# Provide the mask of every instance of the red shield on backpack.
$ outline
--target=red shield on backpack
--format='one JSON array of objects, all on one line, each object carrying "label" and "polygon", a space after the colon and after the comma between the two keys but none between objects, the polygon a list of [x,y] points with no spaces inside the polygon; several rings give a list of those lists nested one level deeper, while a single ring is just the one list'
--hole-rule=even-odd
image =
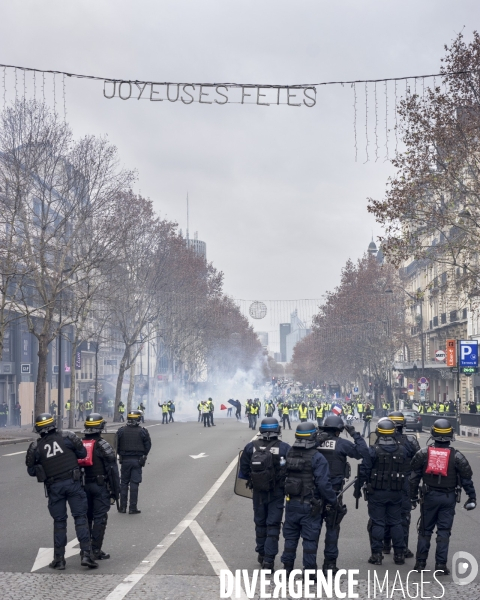
[{"label": "red shield on backpack", "polygon": [[84,467],[89,467],[93,466],[93,453],[95,444],[95,440],[82,440],[82,442],[87,451],[87,456],[82,459],[78,459],[79,466]]},{"label": "red shield on backpack", "polygon": [[436,448],[429,446],[428,449],[428,456],[427,467],[425,471],[426,474],[440,475],[446,477],[448,470],[448,465],[450,453],[450,448]]}]

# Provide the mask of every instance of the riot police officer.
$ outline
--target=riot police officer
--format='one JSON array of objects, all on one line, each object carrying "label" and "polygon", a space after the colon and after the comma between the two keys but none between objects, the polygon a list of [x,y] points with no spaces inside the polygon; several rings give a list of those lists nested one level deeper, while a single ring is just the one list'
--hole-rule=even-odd
[{"label": "riot police officer", "polygon": [[273,417],[266,417],[261,422],[259,430],[260,439],[247,443],[241,456],[239,477],[248,480],[253,490],[253,504],[256,541],[256,551],[258,555],[258,561],[263,568],[273,570],[275,558],[278,552],[278,546],[284,503],[285,462],[290,445],[280,440],[281,428],[277,419]]},{"label": "riot police officer", "polygon": [[120,487],[120,483],[115,451],[105,439],[101,438],[101,434],[105,427],[106,423],[102,416],[97,413],[91,413],[86,419],[84,425],[84,444],[87,448],[88,454],[84,460],[85,484],[85,491],[87,496],[88,506],[87,516],[90,531],[93,556],[95,560],[102,560],[110,558],[110,555],[102,551],[102,547],[112,498],[118,501]]},{"label": "riot police officer", "polygon": [[330,477],[327,459],[317,449],[317,429],[314,423],[308,421],[297,425],[294,444],[287,455],[285,491],[286,495],[286,508],[283,535],[285,540],[284,549],[281,560],[288,574],[293,570],[299,538],[303,538],[303,565],[305,569],[317,569],[316,557],[319,537],[321,529],[324,504],[329,511],[335,511],[337,503],[337,497],[330,482]]},{"label": "riot police officer", "polygon": [[[405,448],[410,461],[419,449],[421,448],[415,435],[408,435],[403,433],[403,429],[405,425],[405,418],[403,413],[399,411],[395,411],[390,413],[388,417],[395,425],[396,429],[395,437]],[[401,514],[405,540],[405,558],[412,558],[413,554],[409,548],[409,533],[411,518],[411,504],[409,494],[408,481],[406,481],[403,496]],[[383,554],[389,554],[391,550],[391,544],[390,527],[386,523],[385,530],[385,535],[383,549]],[[406,472],[406,477],[409,478],[410,474],[410,467]]]},{"label": "riot police officer", "polygon": [[149,433],[147,429],[140,426],[140,421],[142,414],[140,410],[134,410],[127,415],[127,424],[117,430],[116,434],[117,438],[117,451],[120,456],[121,471],[120,500],[119,512],[126,513],[127,500],[130,487],[130,495],[129,514],[138,514],[141,512],[137,507],[139,485],[142,480],[142,467],[146,464],[146,459],[151,448],[151,441]]},{"label": "riot police officer", "polygon": [[36,417],[34,430],[40,434],[40,438],[30,444],[26,456],[26,464],[29,475],[44,483],[48,499],[48,509],[54,521],[54,558],[48,567],[59,570],[64,570],[66,565],[65,558],[65,547],[67,543],[67,510],[66,506],[67,500],[75,523],[76,535],[80,543],[81,555],[81,565],[96,569],[98,565],[92,558],[90,536],[87,519],[87,498],[81,483],[81,475],[78,460],[87,457],[87,452],[82,442],[72,431],[57,431],[54,417],[49,413],[42,413]]},{"label": "riot police officer", "polygon": [[[469,510],[476,508],[476,494],[472,479],[472,468],[463,454],[449,445],[454,439],[452,425],[448,419],[440,418],[435,421],[431,429],[431,437],[434,443],[416,452],[411,464],[410,497],[414,509],[419,501],[421,510],[416,557],[415,571],[425,570],[433,531],[437,527],[435,562],[435,571],[440,575],[448,575],[451,571],[446,567],[449,545],[449,539],[454,518],[456,500],[460,495],[462,486],[468,496],[464,509]],[[423,480],[420,501],[418,497],[420,480]]]},{"label": "riot police officer", "polygon": [[367,483],[370,538],[372,554],[368,562],[375,565],[381,565],[383,557],[382,551],[386,523],[390,523],[390,529],[394,550],[394,563],[400,565],[405,563],[405,544],[401,514],[403,492],[410,461],[406,449],[395,437],[396,430],[395,425],[390,419],[384,418],[378,422],[376,429],[377,440],[374,446],[369,447],[371,463],[371,469],[365,464],[361,466],[362,477]]},{"label": "riot police officer", "polygon": [[[370,463],[370,455],[368,447],[363,437],[352,425],[345,426],[340,416],[332,415],[325,419],[323,425],[319,429],[324,432],[318,450],[327,460],[329,465],[330,481],[334,491],[338,494],[342,490],[346,478],[350,477],[350,467],[346,457],[364,461],[367,468]],[[338,541],[340,530],[340,524],[347,511],[347,507],[340,501],[341,495],[336,511],[324,511],[323,517],[326,527],[323,569],[325,573],[331,568],[334,575],[338,570],[336,564],[338,556]],[[339,437],[344,428],[352,436],[354,443],[344,438]]]}]

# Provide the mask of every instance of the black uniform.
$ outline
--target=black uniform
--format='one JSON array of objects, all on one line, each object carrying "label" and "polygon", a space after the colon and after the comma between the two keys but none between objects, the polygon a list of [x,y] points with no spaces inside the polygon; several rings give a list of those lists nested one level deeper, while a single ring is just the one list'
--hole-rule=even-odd
[{"label": "black uniform", "polygon": [[120,482],[115,452],[109,443],[100,437],[101,433],[85,434],[85,440],[96,440],[93,452],[93,466],[84,468],[85,474],[85,491],[87,496],[88,506],[87,516],[91,537],[92,550],[95,558],[107,558],[108,556],[101,552],[110,506],[110,497],[120,489]]},{"label": "black uniform", "polygon": [[410,462],[406,449],[393,436],[378,439],[377,443],[369,448],[371,463],[370,471],[364,464],[360,471],[366,475],[368,495],[368,506],[370,535],[372,555],[382,555],[382,551],[386,525],[390,525],[390,532],[396,557],[405,553],[405,544],[401,514],[404,489]]},{"label": "black uniform", "polygon": [[433,448],[449,449],[447,476],[427,474],[428,457],[429,447],[424,448],[415,454],[411,464],[410,487],[410,497],[412,501],[416,501],[418,495],[420,480],[423,480],[423,484],[421,503],[421,517],[420,521],[416,557],[417,561],[426,562],[430,547],[431,538],[435,525],[437,529],[435,565],[446,565],[447,561],[450,535],[455,513],[456,496],[455,489],[459,482],[468,496],[469,500],[476,502],[476,494],[472,479],[472,469],[464,455],[456,449],[449,447],[449,443],[435,441]]},{"label": "black uniform", "polygon": [[[370,455],[368,447],[364,439],[358,431],[353,434],[354,444],[346,439],[338,437],[333,434],[328,433],[328,438],[323,440],[317,450],[326,458],[329,465],[330,478],[330,482],[335,492],[339,492],[343,487],[346,478],[349,474],[350,469],[347,462],[347,457],[353,458],[359,460],[363,460],[366,467],[370,466]],[[335,561],[338,557],[338,541],[340,530],[340,523],[347,511],[347,507],[341,504],[336,511],[324,511],[323,515],[326,527],[324,556],[326,565],[330,562]]]},{"label": "black uniform", "polygon": [[270,441],[262,439],[247,443],[241,456],[239,477],[251,481],[252,463],[252,457],[257,448],[265,448],[270,445],[275,473],[275,481],[270,491],[257,491],[256,486],[253,486],[253,504],[256,541],[256,552],[264,558],[266,564],[271,565],[278,553],[278,545],[284,506],[284,490],[285,468],[280,465],[281,458],[285,459],[291,446],[277,438]]},{"label": "black uniform", "polygon": [[38,440],[31,443],[27,451],[26,460],[27,469],[30,476],[37,476],[38,481],[44,481],[48,497],[48,509],[54,521],[54,550],[55,556],[64,556],[67,539],[67,510],[66,506],[68,501],[75,524],[75,528],[81,551],[89,555],[91,550],[89,529],[87,519],[87,497],[80,480],[80,471],[77,458],[86,458],[87,453],[81,441],[73,432],[67,431],[59,432],[54,429],[46,433]]},{"label": "black uniform", "polygon": [[[402,526],[404,533],[406,551],[408,550],[409,544],[409,534],[411,519],[411,503],[409,495],[408,479],[410,475],[411,470],[409,466],[406,471],[406,475],[405,486],[403,491],[402,506],[401,510]],[[400,432],[396,432],[395,437],[406,449],[408,458],[411,460],[420,449],[418,441],[415,435],[408,435]],[[386,523],[385,530],[384,547],[383,552],[390,553],[391,541],[390,526]],[[412,553],[407,556],[411,557]]]},{"label": "black uniform", "polygon": [[137,424],[128,424],[122,427],[117,430],[117,451],[120,456],[121,472],[120,499],[121,508],[125,509],[127,505],[128,491],[130,486],[130,503],[129,507],[130,511],[137,511],[138,487],[142,480],[142,468],[145,464],[146,458],[151,448],[151,440],[148,430]]},{"label": "black uniform", "polygon": [[294,565],[299,538],[303,537],[303,565],[305,569],[317,569],[316,557],[322,522],[322,510],[314,511],[311,502],[317,503],[320,499],[332,507],[336,505],[337,497],[330,483],[328,461],[315,449],[316,441],[304,441],[296,440],[287,456],[287,476],[285,490],[287,498],[283,535],[285,539],[284,551],[281,559],[288,571]]}]

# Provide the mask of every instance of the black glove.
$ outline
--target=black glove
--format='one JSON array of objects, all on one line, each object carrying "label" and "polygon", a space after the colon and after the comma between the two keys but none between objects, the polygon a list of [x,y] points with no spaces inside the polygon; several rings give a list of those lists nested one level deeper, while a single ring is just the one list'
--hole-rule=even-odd
[{"label": "black glove", "polygon": [[352,425],[347,425],[346,424],[345,429],[349,435],[353,437],[353,436],[356,432],[356,430],[354,426]]},{"label": "black glove", "polygon": [[470,510],[472,510],[476,508],[476,498],[468,498],[464,505],[464,508],[469,511]]},{"label": "black glove", "polygon": [[410,500],[411,502],[411,510],[415,510],[419,501],[419,499],[418,498],[414,498]]},{"label": "black glove", "polygon": [[143,455],[145,456],[140,457],[139,462],[139,463],[141,467],[145,466],[147,458],[147,456]]}]

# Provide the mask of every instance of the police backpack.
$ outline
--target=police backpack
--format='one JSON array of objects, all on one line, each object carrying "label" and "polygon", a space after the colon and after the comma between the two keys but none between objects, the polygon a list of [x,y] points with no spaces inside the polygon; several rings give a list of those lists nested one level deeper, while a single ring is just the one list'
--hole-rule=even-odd
[{"label": "police backpack", "polygon": [[273,456],[270,450],[277,440],[274,440],[265,446],[264,446],[262,441],[256,441],[253,445],[253,452],[251,460],[251,478],[253,489],[254,491],[263,492],[271,491],[275,487],[276,474],[273,460]]}]

